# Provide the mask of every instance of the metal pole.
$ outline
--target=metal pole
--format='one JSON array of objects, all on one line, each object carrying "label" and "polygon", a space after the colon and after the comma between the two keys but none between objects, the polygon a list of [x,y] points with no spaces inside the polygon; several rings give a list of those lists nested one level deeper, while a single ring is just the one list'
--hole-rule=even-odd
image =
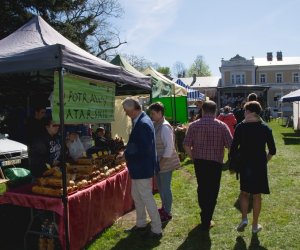
[{"label": "metal pole", "polygon": [[174,125],[176,126],[177,117],[176,116],[176,97],[175,84],[174,85],[174,98],[173,96],[174,100]]},{"label": "metal pole", "polygon": [[61,151],[62,155],[61,159],[63,184],[63,193],[62,200],[64,207],[64,215],[63,213],[64,218],[65,234],[65,239],[66,249],[68,250],[70,249],[69,232],[69,214],[68,205],[67,186],[66,165],[65,152],[66,154],[65,140],[64,125],[64,81],[63,74],[64,69],[60,67],[59,74],[59,92],[60,114],[60,122],[61,144]]}]

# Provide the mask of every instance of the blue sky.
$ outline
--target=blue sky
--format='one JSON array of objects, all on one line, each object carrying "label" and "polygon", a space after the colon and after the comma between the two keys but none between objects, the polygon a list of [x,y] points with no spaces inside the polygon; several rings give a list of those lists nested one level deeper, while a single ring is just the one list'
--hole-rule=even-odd
[{"label": "blue sky", "polygon": [[197,0],[119,0],[125,12],[122,19],[117,20],[116,25],[120,31],[120,36],[129,43],[119,48],[120,53],[134,54],[161,65],[172,68],[176,60],[184,63],[186,67],[190,67],[197,55],[202,55],[209,66],[213,75],[220,75],[219,70],[222,58],[228,60],[238,54],[249,59],[256,57],[265,57],[267,52],[283,51],[283,56],[300,56],[300,0],[294,0],[209,0],[205,1]]}]

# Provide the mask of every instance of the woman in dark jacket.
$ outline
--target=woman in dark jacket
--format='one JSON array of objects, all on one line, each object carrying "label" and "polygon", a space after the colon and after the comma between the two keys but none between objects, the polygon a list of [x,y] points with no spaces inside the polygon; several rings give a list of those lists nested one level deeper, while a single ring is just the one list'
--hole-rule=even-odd
[{"label": "woman in dark jacket", "polygon": [[61,152],[61,146],[59,138],[57,134],[59,130],[59,125],[54,123],[50,118],[42,118],[42,122],[45,128],[45,132],[39,137],[32,138],[32,144],[29,149],[29,163],[32,175],[36,178],[42,176],[43,172],[48,169],[47,168],[46,164],[52,167],[58,164]]},{"label": "woman in dark jacket", "polygon": [[[251,101],[246,103],[244,107],[245,111],[245,120],[241,123],[237,125],[234,136],[230,152],[230,158],[234,157],[239,150],[241,156],[240,177],[240,203],[242,215],[242,220],[236,229],[243,232],[248,223],[247,215],[249,202],[249,194],[253,194],[253,213],[252,232],[257,234],[263,227],[257,223],[261,208],[261,194],[269,194],[270,192],[268,182],[267,167],[267,163],[276,153],[276,149],[272,131],[262,120],[259,115],[262,109],[259,103],[255,101]],[[265,149],[267,144],[268,150],[268,154]]]}]

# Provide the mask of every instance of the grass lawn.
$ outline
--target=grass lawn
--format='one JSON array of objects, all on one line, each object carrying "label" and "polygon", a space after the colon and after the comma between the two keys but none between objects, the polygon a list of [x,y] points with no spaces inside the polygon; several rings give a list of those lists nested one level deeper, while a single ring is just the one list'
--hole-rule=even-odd
[{"label": "grass lawn", "polygon": [[[188,250],[201,249],[272,249],[300,249],[300,137],[300,133],[294,133],[293,128],[286,128],[276,121],[272,121],[270,125],[273,131],[277,148],[277,154],[269,164],[269,179],[271,194],[263,196],[262,207],[260,222],[263,226],[263,230],[256,236],[251,233],[251,226],[247,227],[244,233],[239,233],[234,229],[240,220],[240,213],[236,205],[236,201],[239,193],[239,184],[234,175],[230,175],[228,171],[223,171],[219,196],[214,216],[215,226],[207,235],[199,230],[199,210],[196,191],[196,182],[192,162],[187,158],[183,163],[183,168],[174,172],[172,184],[173,194],[173,219],[164,227],[163,236],[160,242],[143,239],[140,233],[130,234],[124,233],[124,229],[134,225],[134,220],[129,221],[117,222],[96,238],[86,249],[121,250],[174,249]],[[249,219],[251,225],[252,215],[250,212]],[[160,203],[158,195],[156,194],[157,203]]]}]

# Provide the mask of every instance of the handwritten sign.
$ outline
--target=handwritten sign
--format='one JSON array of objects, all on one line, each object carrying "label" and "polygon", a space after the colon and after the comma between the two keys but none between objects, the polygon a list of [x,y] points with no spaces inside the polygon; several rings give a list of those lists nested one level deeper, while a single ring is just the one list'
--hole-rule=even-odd
[{"label": "handwritten sign", "polygon": [[[90,79],[69,74],[64,74],[64,114],[65,124],[91,123],[110,122],[114,120],[115,94],[115,84],[113,83]],[[55,74],[54,80],[53,109],[52,117],[55,122],[59,122],[59,79],[58,74]]]}]

